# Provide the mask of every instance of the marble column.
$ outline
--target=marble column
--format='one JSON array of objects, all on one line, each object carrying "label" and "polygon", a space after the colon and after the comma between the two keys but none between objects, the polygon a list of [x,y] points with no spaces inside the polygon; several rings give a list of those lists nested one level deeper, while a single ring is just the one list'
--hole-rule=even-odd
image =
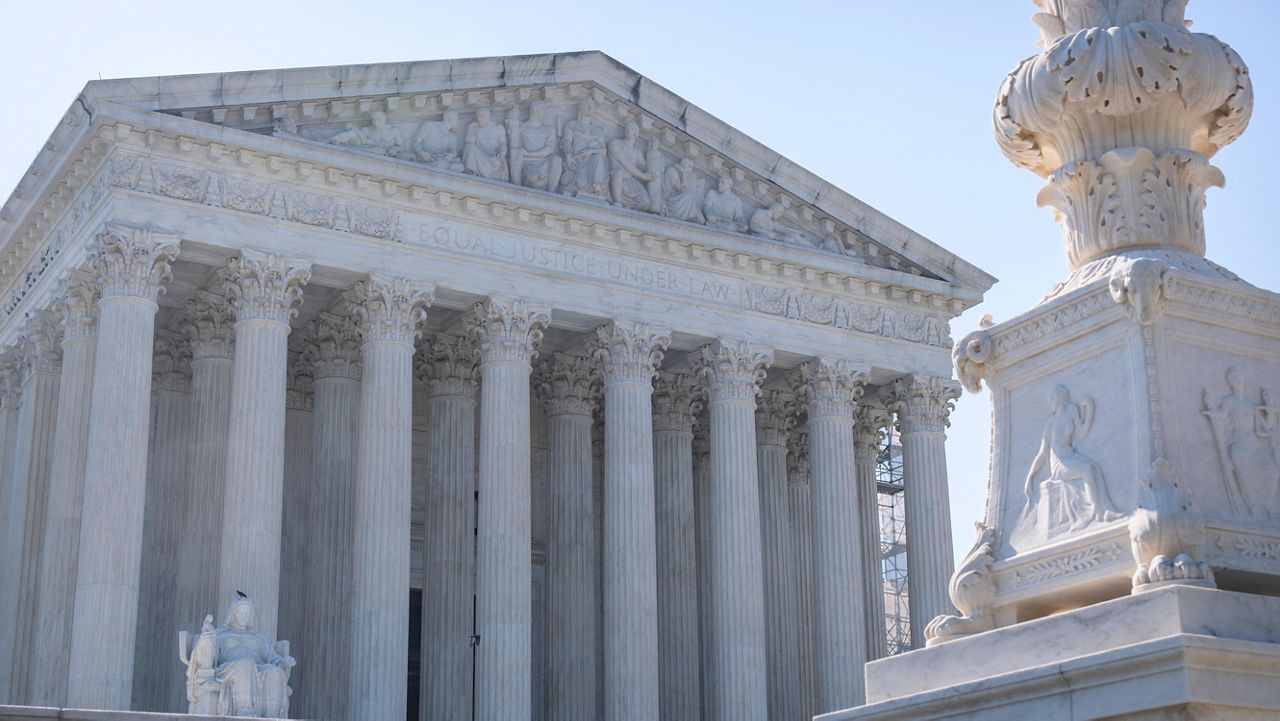
[{"label": "marble column", "polygon": [[297,706],[302,717],[318,718],[348,707],[351,648],[351,597],[352,589],[356,464],[361,396],[360,335],[353,318],[323,312],[308,325],[302,345],[303,360],[311,366],[312,381],[311,474],[307,504],[306,545],[309,549],[303,581],[305,595],[302,633],[296,654],[307,661],[295,670],[301,671],[298,687],[304,691]]},{"label": "marble column", "polygon": [[892,395],[903,456],[903,475],[911,639],[913,648],[924,648],[924,630],[930,621],[940,615],[956,613],[949,600],[948,585],[954,566],[945,453],[945,434],[949,413],[960,394],[960,385],[950,379],[912,375],[894,382]]},{"label": "marble column", "polygon": [[531,537],[530,373],[533,355],[550,320],[549,309],[533,306],[521,300],[491,298],[477,306],[468,320],[480,348],[481,370],[480,434],[479,439],[476,599],[476,634],[480,637],[476,653],[475,721],[500,721],[532,718],[531,657],[532,612]]},{"label": "marble column", "polygon": [[755,420],[756,396],[768,365],[772,362],[772,350],[751,343],[720,341],[702,348],[696,355],[697,370],[707,384],[711,443],[711,485],[710,492],[712,633],[716,718],[725,721],[764,721],[768,715],[768,704],[761,522]]},{"label": "marble column", "polygon": [[659,707],[656,536],[652,410],[653,377],[670,342],[670,334],[639,323],[615,321],[598,328],[591,342],[592,353],[602,364],[605,428],[604,510],[604,645],[605,721],[658,720]]},{"label": "marble column", "polygon": [[866,660],[862,558],[860,554],[860,518],[853,438],[853,413],[867,374],[847,362],[818,358],[802,364],[795,378],[797,389],[805,399],[809,436],[814,618],[815,713],[825,713],[861,705],[864,699],[863,670]]},{"label": "marble column", "polygon": [[762,392],[756,413],[757,453],[763,546],[765,605],[770,719],[800,718],[805,715],[801,707],[799,666],[796,662],[798,635],[798,620],[795,599],[796,580],[790,521],[787,460],[787,439],[797,411],[795,395],[784,391],[772,390]]},{"label": "marble column", "polygon": [[230,423],[226,443],[227,453],[222,528],[236,531],[221,534],[218,593],[219,609],[240,591],[252,598],[256,608],[256,629],[269,638],[277,638],[285,444],[285,400],[290,322],[310,275],[310,262],[293,260],[246,248],[223,270],[223,288],[236,312],[234,364],[230,402]]},{"label": "marble column", "polygon": [[434,287],[397,277],[372,274],[345,294],[351,314],[360,321],[362,373],[354,507],[354,566],[351,609],[352,619],[350,721],[383,721],[406,717],[407,693],[412,492],[412,415],[414,342],[433,297]]},{"label": "marble column", "polygon": [[[285,400],[285,458],[281,523],[281,562],[280,581],[282,589],[306,589],[310,575],[309,570],[317,555],[325,555],[329,549],[315,547],[311,542],[311,514],[314,503],[324,503],[315,493],[313,474],[313,442],[314,428],[312,363],[302,352],[307,344],[301,333],[291,333]],[[290,641],[291,654],[296,658],[313,658],[305,641],[306,634],[308,597],[305,592],[292,591],[281,594],[277,636]],[[314,685],[310,674],[314,666],[294,666],[290,678],[293,689],[311,689]],[[350,554],[349,541],[346,555]],[[300,708],[295,714],[301,716]]]},{"label": "marble column", "polygon": [[188,322],[185,328],[192,351],[191,440],[185,486],[184,530],[179,541],[178,585],[175,600],[177,621],[180,627],[195,632],[207,613],[218,619],[227,600],[218,597],[223,501],[226,481],[227,439],[229,431],[234,347],[234,311],[226,296],[199,290],[187,304]]},{"label": "marble column", "polygon": [[[9,536],[19,527],[17,519],[16,492],[13,482],[13,460],[16,437],[16,416],[21,403],[18,353],[15,348],[9,347],[0,352],[0,422],[4,425],[0,461],[0,550],[0,619],[10,619],[17,614],[17,601],[20,590],[20,550],[12,550],[20,542]],[[0,703],[11,703],[19,699],[11,698],[10,680],[16,655],[13,648],[15,628],[11,624],[0,628]],[[25,518],[25,499],[22,512]]]},{"label": "marble column", "polygon": [[100,292],[95,278],[83,271],[71,271],[65,282],[65,292],[58,307],[63,327],[62,366],[46,515],[44,546],[38,595],[38,616],[33,647],[30,702],[35,705],[62,707],[66,702],[72,607],[74,598],[88,432],[89,407],[94,375],[93,361],[97,340],[97,304]]},{"label": "marble column", "polygon": [[796,583],[797,651],[796,661],[799,671],[799,718],[810,718],[815,714],[814,701],[814,647],[812,549],[811,499],[809,481],[809,435],[805,424],[793,429],[788,438],[788,502]]},{"label": "marble column", "polygon": [[658,650],[659,657],[660,719],[675,721],[696,721],[701,718],[700,659],[698,601],[698,581],[693,450],[694,424],[702,405],[695,380],[691,375],[663,373],[655,381],[653,401],[654,470],[657,536]]},{"label": "marble column", "polygon": [[886,429],[892,419],[887,410],[861,402],[857,409],[854,430],[858,505],[861,517],[860,548],[864,573],[864,607],[866,611],[867,660],[871,661],[886,657],[888,653],[880,525],[877,471],[877,460]]},{"label": "marble column", "polygon": [[158,288],[170,277],[170,264],[178,254],[178,241],[140,229],[111,226],[95,240],[94,264],[103,289],[99,307],[99,338],[95,352],[93,389],[90,402],[83,505],[66,704],[71,707],[116,710],[130,709],[143,533],[154,329]]},{"label": "marble column", "polygon": [[596,564],[595,509],[593,501],[592,444],[593,411],[600,399],[595,364],[588,358],[556,354],[538,367],[534,384],[547,419],[548,526],[547,565],[548,661],[548,718],[557,721],[593,721],[598,718],[596,708]]},{"label": "marble column", "polygon": [[711,558],[711,477],[709,417],[704,407],[695,424],[695,434],[692,442],[696,561],[698,602],[700,687],[702,718],[708,721],[719,718],[715,712],[714,697],[713,634]]},{"label": "marble column", "polygon": [[597,640],[594,651],[595,667],[596,712],[595,719],[603,718],[605,701],[604,678],[604,648],[600,640],[603,636],[604,596],[604,560],[602,551],[604,535],[604,455],[605,438],[602,411],[598,407],[593,415],[592,436],[592,500],[594,529],[595,569],[593,580],[593,593],[594,611],[592,615]]},{"label": "marble column", "polygon": [[9,680],[9,698],[20,704],[28,703],[28,692],[37,608],[39,579],[58,401],[61,358],[61,329],[54,314],[45,309],[30,314],[22,330],[19,346],[21,389],[21,404],[16,415],[15,448],[12,456],[11,517],[4,530],[5,554],[15,554],[16,558],[6,559],[4,566],[7,571],[0,581],[5,586],[11,584],[16,593],[7,593],[0,622],[0,651],[13,659]]},{"label": "marble column", "polygon": [[424,528],[420,714],[421,721],[470,721],[472,708],[472,647],[473,620],[476,462],[475,433],[478,370],[475,344],[468,338],[437,333],[419,356],[418,370],[427,387],[426,492]]}]

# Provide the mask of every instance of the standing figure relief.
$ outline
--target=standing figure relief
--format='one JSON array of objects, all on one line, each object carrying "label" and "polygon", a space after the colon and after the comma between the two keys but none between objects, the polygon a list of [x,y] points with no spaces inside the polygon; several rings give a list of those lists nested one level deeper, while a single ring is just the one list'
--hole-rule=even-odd
[{"label": "standing figure relief", "polygon": [[[1048,401],[1051,415],[1044,428],[1041,444],[1027,474],[1025,485],[1028,515],[1038,510],[1052,532],[1066,525],[1068,531],[1076,531],[1094,522],[1111,522],[1121,517],[1109,494],[1103,474],[1098,464],[1079,450],[1079,445],[1088,435],[1092,427],[1095,410],[1092,400],[1087,399],[1077,404],[1072,402],[1069,390],[1059,383],[1049,394]],[[1053,499],[1040,497],[1043,489],[1061,494]],[[1037,483],[1037,478],[1047,466],[1049,478]]]},{"label": "standing figure relief", "polygon": [[1280,406],[1273,401],[1267,388],[1260,391],[1260,403],[1247,399],[1239,371],[1233,367],[1226,370],[1225,377],[1229,392],[1214,405],[1208,389],[1204,390],[1202,415],[1209,421],[1224,479],[1227,499],[1232,512],[1246,513],[1258,518],[1270,518],[1280,499]]}]

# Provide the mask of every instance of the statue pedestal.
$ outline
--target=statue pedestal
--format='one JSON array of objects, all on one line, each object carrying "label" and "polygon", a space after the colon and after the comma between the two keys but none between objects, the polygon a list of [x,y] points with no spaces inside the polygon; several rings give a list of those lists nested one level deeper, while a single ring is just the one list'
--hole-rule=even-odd
[{"label": "statue pedestal", "polygon": [[867,706],[817,717],[823,721],[866,721],[962,719],[973,721],[1107,718],[1134,719],[1201,718],[1262,720],[1280,716],[1280,598],[1194,587],[1172,585],[875,661],[866,666]]}]

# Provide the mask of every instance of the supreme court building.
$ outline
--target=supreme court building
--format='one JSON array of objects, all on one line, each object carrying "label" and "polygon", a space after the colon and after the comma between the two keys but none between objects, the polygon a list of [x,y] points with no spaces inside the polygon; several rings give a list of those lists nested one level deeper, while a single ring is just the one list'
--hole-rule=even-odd
[{"label": "supreme court building", "polygon": [[875,458],[890,427],[901,447],[912,640],[919,646],[925,623],[946,611],[953,560],[943,437],[952,400],[949,322],[990,288],[994,278],[602,53],[584,53],[95,81],[75,100],[0,213],[0,503],[0,705],[186,712],[192,690],[176,641],[242,592],[255,605],[254,633],[291,642],[291,717],[344,721],[646,720],[789,721],[862,703],[862,663],[887,653]]}]

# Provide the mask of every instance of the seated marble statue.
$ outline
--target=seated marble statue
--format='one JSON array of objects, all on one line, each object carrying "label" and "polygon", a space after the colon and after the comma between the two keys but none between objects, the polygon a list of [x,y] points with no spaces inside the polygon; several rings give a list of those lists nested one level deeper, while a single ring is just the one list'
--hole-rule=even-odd
[{"label": "seated marble statue", "polygon": [[460,172],[464,169],[460,157],[461,144],[458,132],[459,119],[458,112],[452,108],[444,111],[441,121],[424,121],[413,140],[413,150],[418,160],[440,169]]},{"label": "seated marble statue", "polygon": [[247,596],[240,594],[228,604],[224,625],[216,628],[212,626],[212,616],[206,616],[200,633],[188,653],[189,633],[185,631],[179,633],[180,658],[187,667],[187,694],[190,714],[199,714],[259,718],[287,718],[291,691],[288,686],[290,671],[297,661],[288,655],[288,641],[273,642],[254,630],[254,606]]},{"label": "seated marble statue", "polygon": [[353,126],[328,139],[328,143],[345,146],[380,155],[399,156],[402,152],[404,145],[403,137],[397,128],[387,125],[386,113],[380,110],[372,113],[371,124],[367,129]]},{"label": "seated marble statue", "polygon": [[491,111],[486,107],[480,107],[476,112],[475,119],[467,128],[464,138],[462,157],[465,172],[485,178],[504,181],[509,179],[507,134],[503,128],[491,120]]},{"label": "seated marble statue", "polygon": [[734,180],[730,175],[725,174],[720,176],[717,188],[707,191],[704,199],[702,208],[707,224],[721,229],[742,232],[748,230],[745,219],[741,200],[733,193]]},{"label": "seated marble statue", "polygon": [[757,209],[752,213],[749,223],[749,230],[752,234],[772,240],[794,244],[811,244],[803,234],[780,225],[776,221],[780,219],[786,210],[782,203],[774,203],[770,207]]}]

